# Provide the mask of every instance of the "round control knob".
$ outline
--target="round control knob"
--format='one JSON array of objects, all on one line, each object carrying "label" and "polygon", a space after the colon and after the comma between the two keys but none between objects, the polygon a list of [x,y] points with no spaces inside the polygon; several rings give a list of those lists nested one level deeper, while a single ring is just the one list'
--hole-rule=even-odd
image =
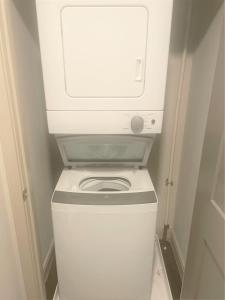
[{"label": "round control knob", "polygon": [[144,127],[144,119],[140,116],[134,116],[131,120],[131,128],[134,133],[137,134],[141,133]]}]

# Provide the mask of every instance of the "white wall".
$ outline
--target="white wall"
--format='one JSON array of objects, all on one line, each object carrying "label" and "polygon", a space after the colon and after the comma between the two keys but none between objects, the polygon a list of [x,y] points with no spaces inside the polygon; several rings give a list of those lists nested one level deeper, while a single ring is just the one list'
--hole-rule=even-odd
[{"label": "white wall", "polygon": [[184,0],[174,0],[172,25],[170,49],[168,65],[167,84],[165,100],[165,108],[162,133],[157,138],[151,155],[150,166],[150,171],[158,194],[159,202],[159,207],[157,225],[157,231],[161,238],[164,224],[168,224],[168,209],[169,205],[168,200],[168,189],[165,184],[165,180],[169,177],[170,169],[170,161],[173,144],[173,132],[176,120],[175,118],[177,106],[179,101],[179,89],[181,82],[184,51],[185,51],[185,37],[189,19],[190,1]]},{"label": "white wall", "polygon": [[10,207],[9,195],[6,175],[3,157],[2,153],[1,142],[0,145],[0,291],[1,299],[8,300],[21,300],[26,299],[25,288],[22,279],[22,275],[21,268],[18,255],[15,233],[12,214]]},{"label": "white wall", "polygon": [[40,57],[36,19],[35,0],[11,0],[6,2],[8,13],[8,22],[11,32],[11,41],[14,49],[14,69],[16,73],[17,89],[19,96],[19,107],[20,111],[27,162],[32,195],[32,200],[36,219],[36,223],[39,237],[42,261],[44,261],[51,245],[53,237],[50,207],[50,201],[55,181],[60,167],[58,163],[54,163],[54,170],[52,167],[52,157],[57,157],[57,151],[54,144],[50,148],[50,136],[48,135],[45,110],[44,92],[43,87]]},{"label": "white wall", "polygon": [[219,31],[221,19],[217,19],[218,7],[222,1],[218,0],[213,1],[209,0],[197,0],[193,2],[190,35],[188,46],[188,54],[191,58],[187,65],[188,73],[191,65],[191,77],[188,93],[186,90],[183,97],[187,97],[187,105],[186,109],[185,120],[181,120],[184,124],[184,130],[182,139],[182,143],[176,194],[176,204],[174,218],[172,226],[173,235],[183,265],[185,265],[189,239],[192,216],[198,176],[204,135],[213,83],[214,75],[216,64],[219,41]]}]

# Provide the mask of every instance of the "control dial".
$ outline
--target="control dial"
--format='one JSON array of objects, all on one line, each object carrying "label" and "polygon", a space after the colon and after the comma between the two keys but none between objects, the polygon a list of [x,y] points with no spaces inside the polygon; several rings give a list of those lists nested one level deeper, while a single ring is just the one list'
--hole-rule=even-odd
[{"label": "control dial", "polygon": [[133,133],[137,134],[141,133],[144,127],[144,121],[143,117],[139,116],[134,116],[133,118],[132,116],[131,123],[131,128],[133,132]]}]

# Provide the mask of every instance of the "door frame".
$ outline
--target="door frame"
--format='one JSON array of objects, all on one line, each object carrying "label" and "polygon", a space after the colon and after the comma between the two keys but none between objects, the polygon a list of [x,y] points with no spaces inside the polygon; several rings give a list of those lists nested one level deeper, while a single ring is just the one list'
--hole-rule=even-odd
[{"label": "door frame", "polygon": [[174,134],[175,138],[173,141],[173,149],[170,160],[170,166],[168,179],[169,185],[168,184],[167,213],[166,220],[170,227],[169,235],[169,239],[175,255],[181,277],[183,276],[185,269],[185,258],[184,258],[175,234],[174,227],[175,213],[177,202],[179,179],[181,167],[184,143],[184,133],[187,120],[188,122],[189,104],[189,100],[191,88],[190,83],[191,85],[192,68],[194,67],[192,59],[192,55],[191,51],[186,51],[189,49],[191,40],[192,33],[193,27],[192,29],[192,24],[194,16],[194,1],[191,1],[191,4],[189,14],[189,23],[187,28],[186,37],[185,49],[184,56],[186,56],[184,62],[182,74],[183,79],[179,88],[179,92],[178,111],[178,116],[176,113],[176,123],[174,127]]},{"label": "door frame", "polygon": [[19,99],[16,83],[15,69],[13,64],[12,55],[12,46],[10,43],[7,21],[7,9],[3,0],[0,3],[0,83],[1,109],[4,113],[4,125],[5,133],[1,135],[3,148],[3,155],[5,166],[10,199],[9,204],[13,217],[12,221],[15,233],[19,259],[25,288],[27,297],[27,300],[35,299],[42,300],[46,300],[46,295],[43,277],[43,271],[40,258],[40,253],[34,219],[33,209],[32,205],[27,164],[25,154],[21,126],[20,116],[18,107]]},{"label": "door frame", "polygon": [[[201,152],[201,159],[198,177],[191,227],[187,257],[181,293],[181,299],[199,299],[198,293],[201,292],[201,285],[205,291],[205,285],[202,285],[201,280],[204,280],[204,267],[207,267],[206,254],[217,269],[218,274],[222,275],[223,279],[223,295],[225,292],[224,280],[225,271],[224,258],[225,238],[223,237],[225,220],[224,208],[221,207],[216,200],[216,186],[221,175],[221,183],[224,182],[224,135],[225,131],[224,124],[224,2],[221,0],[221,5],[219,9],[217,18],[221,21],[223,17],[223,22],[218,23],[219,41],[216,63],[211,93],[210,97],[206,128],[205,127],[203,146]],[[208,267],[207,274],[211,274],[211,279],[216,278],[216,274],[213,273],[213,269]],[[224,185],[222,188],[221,199],[224,199]],[[217,299],[223,299],[222,295],[222,297]]]},{"label": "door frame", "polygon": [[[172,21],[172,31],[175,31],[175,27],[180,25],[181,20],[185,22],[182,39],[178,40],[171,34],[171,43],[170,47],[173,48],[177,46],[177,43],[182,49],[180,55],[175,58],[170,48],[169,63],[167,77],[169,76],[174,73],[178,75],[176,81],[171,81],[167,78],[166,101],[166,107],[164,117],[162,133],[160,138],[159,161],[159,169],[157,175],[157,191],[160,196],[161,204],[160,219],[158,222],[158,234],[163,238],[170,238],[171,234],[170,230],[173,225],[174,213],[176,204],[172,195],[172,193],[176,193],[177,187],[176,183],[179,171],[181,153],[183,140],[182,139],[184,128],[187,109],[190,79],[192,64],[191,58],[187,50],[191,22],[192,0],[188,4],[177,1],[174,1],[174,15]],[[173,62],[176,59],[176,63]]]}]

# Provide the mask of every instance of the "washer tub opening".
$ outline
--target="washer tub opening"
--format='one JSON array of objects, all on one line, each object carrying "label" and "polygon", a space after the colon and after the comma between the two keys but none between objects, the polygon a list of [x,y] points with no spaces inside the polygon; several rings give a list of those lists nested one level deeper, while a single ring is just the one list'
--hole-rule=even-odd
[{"label": "washer tub opening", "polygon": [[126,191],[130,190],[131,184],[127,179],[120,177],[89,177],[87,178],[86,178],[81,181],[79,186],[82,191],[88,191],[107,192],[113,192]]}]

